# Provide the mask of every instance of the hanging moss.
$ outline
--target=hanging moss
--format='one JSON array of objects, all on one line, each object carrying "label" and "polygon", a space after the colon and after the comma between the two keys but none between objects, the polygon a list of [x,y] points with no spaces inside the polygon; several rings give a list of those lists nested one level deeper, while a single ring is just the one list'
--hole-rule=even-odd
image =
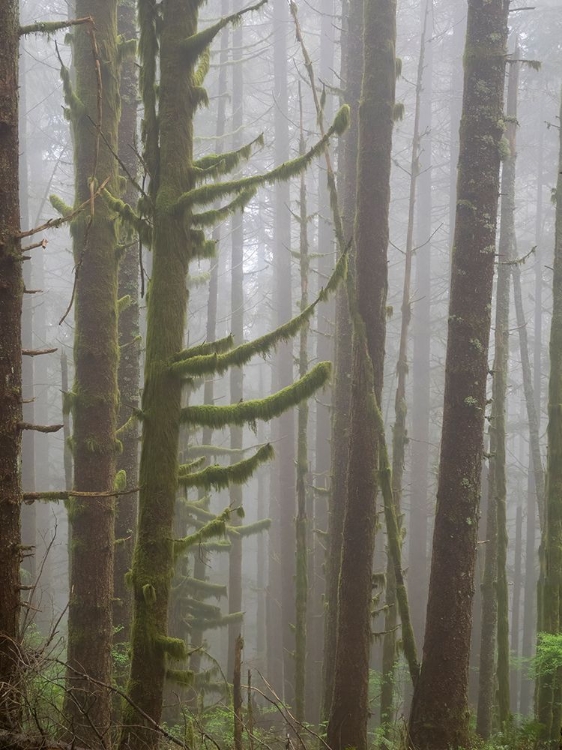
[{"label": "hanging moss", "polygon": [[286,181],[299,174],[307,168],[313,160],[325,150],[332,136],[342,134],[349,125],[349,109],[348,105],[342,105],[332,125],[324,137],[304,155],[288,161],[268,172],[263,174],[222,183],[214,183],[202,186],[189,191],[180,197],[173,207],[174,212],[181,213],[186,209],[196,205],[208,204],[227,195],[236,193],[246,188]]},{"label": "hanging moss", "polygon": [[233,424],[241,425],[254,423],[258,420],[269,421],[311,395],[328,381],[331,370],[331,363],[323,362],[317,364],[308,374],[291,385],[268,397],[256,400],[251,400],[232,405],[224,406],[205,405],[184,407],[181,412],[181,421],[185,424],[207,426],[217,429]]},{"label": "hanging moss", "polygon": [[228,204],[220,208],[197,214],[192,214],[190,220],[193,226],[200,227],[214,226],[238,211],[244,209],[256,194],[257,188],[254,187],[243,190]]},{"label": "hanging moss", "polygon": [[256,146],[262,147],[264,143],[263,135],[261,134],[256,138],[241,148],[231,151],[218,154],[212,154],[206,155],[195,161],[191,169],[192,176],[197,183],[205,179],[213,179],[219,176],[232,172],[242,161],[246,161],[251,155]]},{"label": "hanging moss", "polygon": [[168,668],[166,671],[166,679],[172,682],[177,685],[184,687],[189,687],[193,685],[194,679],[194,674],[191,670],[187,670],[173,669]]},{"label": "hanging moss", "polygon": [[224,27],[233,23],[238,23],[247,12],[256,11],[260,9],[268,0],[261,0],[257,4],[248,7],[234,14],[221,18],[218,22],[195,34],[186,39],[182,46],[182,52],[185,60],[190,67],[193,67],[197,61]]},{"label": "hanging moss", "polygon": [[242,484],[248,481],[261,464],[272,459],[274,454],[273,448],[269,443],[259,449],[251,458],[226,466],[213,465],[206,468],[199,472],[192,473],[188,472],[182,473],[180,466],[179,483],[185,487],[198,487],[207,489],[214,488],[219,490],[227,488],[231,484]]},{"label": "hanging moss", "polygon": [[327,300],[328,296],[334,292],[341,280],[345,278],[347,271],[347,253],[340,257],[332,274],[326,286],[322,289],[314,302],[303,310],[300,314],[271,332],[253,341],[239,346],[221,355],[203,355],[193,356],[192,349],[184,350],[177,355],[176,360],[171,366],[171,371],[176,374],[199,376],[212,373],[221,374],[232,366],[239,367],[248,362],[253,356],[260,355],[264,356],[272,351],[279,343],[291,340],[312,317],[318,304]]}]

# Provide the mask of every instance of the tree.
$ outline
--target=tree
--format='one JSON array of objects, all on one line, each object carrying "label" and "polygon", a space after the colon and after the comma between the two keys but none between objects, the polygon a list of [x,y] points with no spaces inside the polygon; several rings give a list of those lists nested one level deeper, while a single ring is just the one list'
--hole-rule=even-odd
[{"label": "tree", "polygon": [[[243,364],[256,354],[265,354],[281,341],[293,336],[312,315],[319,299],[292,321],[253,342],[233,346],[232,337],[183,349],[188,293],[186,281],[190,260],[213,255],[214,241],[207,240],[203,230],[243,208],[261,184],[271,184],[300,172],[326,147],[330,137],[346,128],[348,111],[341,110],[328,134],[304,155],[263,174],[218,183],[216,178],[229,173],[252,154],[253,143],[231,152],[193,159],[193,121],[197,108],[208,100],[203,84],[209,65],[209,44],[226,25],[241,18],[243,10],[198,31],[199,5],[173,0],[165,4],[161,18],[151,0],[139,0],[141,71],[141,91],[144,105],[143,158],[150,178],[148,193],[142,197],[139,213],[113,196],[107,200],[151,244],[153,263],[148,309],[145,372],[141,413],[142,429],[138,531],[130,580],[133,588],[134,608],[131,642],[131,669],[127,692],[131,701],[124,711],[120,748],[154,747],[158,739],[153,727],[161,717],[163,688],[166,676],[185,685],[191,678],[189,671],[169,669],[168,659],[185,659],[189,653],[185,641],[168,636],[168,609],[171,579],[176,559],[194,545],[227,530],[228,510],[185,538],[173,539],[174,508],[179,479],[187,478],[191,486],[227,487],[231,482],[243,482],[260,463],[271,457],[271,447],[265,446],[252,457],[226,467],[209,467],[198,472],[193,462],[178,467],[179,424],[216,428],[272,419],[311,394],[327,381],[329,366],[321,362],[302,379],[266,399],[245,401],[227,406],[181,404],[184,383]],[[197,210],[201,207],[230,196],[230,202],[215,209]],[[256,10],[262,3],[245,9]]]},{"label": "tree", "polygon": [[17,0],[10,0],[0,5],[0,279],[0,421],[0,729],[17,731],[20,720],[20,709],[16,687],[19,665],[20,562],[21,558],[20,514],[22,495],[19,465],[21,441],[22,406],[21,360],[22,356],[21,329],[21,317],[23,294],[22,259],[21,255],[18,165],[19,154],[18,139],[18,101],[19,5]]},{"label": "tree", "polygon": [[[556,211],[553,274],[553,304],[549,346],[550,356],[550,367],[548,393],[548,424],[547,428],[548,452],[546,478],[545,521],[542,539],[542,553],[544,557],[544,571],[539,600],[540,614],[540,628],[547,637],[558,636],[562,630],[560,608],[562,600],[561,584],[562,576],[562,413],[561,405],[562,401],[562,128],[560,134],[560,154],[556,192]],[[543,726],[543,743],[545,748],[553,749],[558,745],[562,710],[562,668],[558,667],[540,676],[537,691],[537,717]]]},{"label": "tree", "polygon": [[367,747],[369,660],[371,636],[372,564],[375,532],[377,477],[382,434],[379,408],[382,390],[386,318],[388,221],[390,197],[390,173],[396,73],[395,43],[396,37],[396,6],[394,0],[366,0],[364,7],[364,50],[362,91],[359,109],[359,134],[357,158],[357,185],[354,242],[354,265],[353,288],[349,285],[350,304],[353,327],[350,440],[338,594],[337,630],[332,701],[328,719],[327,742],[334,750],[353,747],[362,750]]},{"label": "tree", "polygon": [[[116,434],[118,349],[117,308],[118,243],[116,214],[104,200],[91,200],[103,184],[113,192],[118,193],[118,164],[114,156],[118,146],[119,100],[117,54],[117,0],[77,0],[75,9],[79,18],[93,17],[96,24],[79,24],[72,35],[75,84],[71,82],[69,71],[63,66],[62,75],[68,117],[71,123],[74,145],[75,185],[75,208],[85,206],[71,221],[75,269],[75,338],[74,343],[75,381],[65,400],[73,415],[74,492],[101,493],[97,496],[71,498],[69,508],[72,533],[68,642],[68,689],[64,710],[69,733],[80,742],[95,745],[108,733],[110,725],[110,690],[111,672],[113,566],[114,554],[114,498],[115,461],[118,450]],[[53,204],[63,215],[70,216],[73,210],[58,199],[52,199]]]},{"label": "tree", "polygon": [[[500,142],[503,136],[503,97],[508,5],[504,0],[469,0],[460,145],[455,234],[451,276],[441,452],[429,596],[421,673],[414,692],[410,723],[410,746],[419,750],[445,750],[469,745],[467,692],[480,486],[493,277],[500,159]],[[458,439],[461,424],[464,439]]]}]

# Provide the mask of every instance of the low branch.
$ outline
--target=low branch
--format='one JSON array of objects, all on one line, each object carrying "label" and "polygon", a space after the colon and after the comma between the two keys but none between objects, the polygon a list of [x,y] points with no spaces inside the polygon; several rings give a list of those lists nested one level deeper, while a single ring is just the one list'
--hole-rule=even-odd
[{"label": "low branch", "polygon": [[141,487],[135,487],[120,491],[96,492],[69,491],[63,490],[59,491],[29,492],[23,494],[23,503],[30,504],[36,501],[51,501],[68,500],[73,497],[79,498],[118,497],[137,493]]},{"label": "low branch", "polygon": [[30,349],[22,349],[22,356],[28,356],[33,357],[57,352],[59,350],[56,348],[49,348],[47,349],[36,349],[38,350]]},{"label": "low branch", "polygon": [[62,424],[54,425],[35,425],[31,423],[22,422],[18,424],[19,430],[26,430],[35,431],[43,433],[52,433],[57,432],[64,428]]},{"label": "low branch", "polygon": [[[16,237],[20,239],[31,236],[45,230],[57,228],[69,222],[86,208],[91,205],[91,199],[86,200],[80,206],[69,214],[55,219],[49,219],[47,222],[32,229],[17,233]],[[108,176],[98,188],[93,195],[94,199],[98,197],[108,184],[110,179]],[[42,245],[42,243],[39,243],[31,247]]]},{"label": "low branch", "polygon": [[38,242],[22,248],[21,250],[22,252],[26,252],[39,247],[45,249],[48,243],[48,239],[44,238],[42,240]]},{"label": "low branch", "polygon": [[52,22],[45,21],[23,26],[19,30],[19,35],[22,36],[34,33],[45,33],[49,34],[60,30],[87,23],[93,24],[93,18],[90,16],[72,20]]}]

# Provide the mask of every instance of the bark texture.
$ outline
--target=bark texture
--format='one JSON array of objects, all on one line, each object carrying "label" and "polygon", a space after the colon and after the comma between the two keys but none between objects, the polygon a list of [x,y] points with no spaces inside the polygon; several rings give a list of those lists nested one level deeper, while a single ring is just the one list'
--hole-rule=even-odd
[{"label": "bark texture", "polygon": [[467,694],[482,456],[495,243],[499,183],[500,141],[503,135],[503,97],[508,5],[505,0],[469,0],[468,10],[463,107],[461,127],[455,234],[452,265],[441,454],[427,617],[421,673],[414,693],[410,724],[410,746],[419,750],[444,750],[469,745],[469,718]]},{"label": "bark texture", "polygon": [[0,729],[14,731],[19,727],[20,711],[15,690],[18,672],[20,595],[19,578],[21,557],[20,514],[22,491],[19,465],[21,442],[19,424],[22,420],[21,323],[23,292],[22,266],[19,240],[20,222],[18,171],[19,148],[18,139],[18,85],[19,5],[17,0],[9,0],[0,4]]},{"label": "bark texture", "polygon": [[355,272],[350,290],[354,331],[352,369],[350,438],[347,487],[338,593],[337,633],[332,700],[328,723],[327,743],[334,750],[352,747],[361,750],[367,749],[369,658],[371,634],[372,562],[374,549],[379,438],[379,424],[376,419],[382,391],[386,317],[388,223],[392,135],[394,116],[396,65],[395,50],[396,28],[396,4],[391,0],[366,0],[364,7],[364,52],[363,77],[359,119],[355,237]]},{"label": "bark texture", "polygon": [[[75,382],[67,401],[73,415],[74,489],[81,492],[111,492],[114,486],[116,443],[118,345],[117,332],[117,218],[105,201],[98,199],[93,206],[79,214],[71,223],[76,277],[74,357],[75,363]],[[69,512],[72,533],[69,613],[68,618],[68,688],[64,708],[68,732],[80,743],[96,747],[110,742],[110,692],[76,673],[82,673],[106,685],[111,683],[111,668],[114,514],[114,498],[92,497],[87,499],[71,498]],[[91,24],[78,25],[73,33],[74,91],[67,72],[63,79],[73,133],[75,165],[75,205],[87,204],[93,191],[109,177],[108,189],[117,193],[117,164],[116,160],[119,107],[117,60],[117,0],[77,0],[76,13],[79,18],[90,16],[95,19],[95,35]]]}]

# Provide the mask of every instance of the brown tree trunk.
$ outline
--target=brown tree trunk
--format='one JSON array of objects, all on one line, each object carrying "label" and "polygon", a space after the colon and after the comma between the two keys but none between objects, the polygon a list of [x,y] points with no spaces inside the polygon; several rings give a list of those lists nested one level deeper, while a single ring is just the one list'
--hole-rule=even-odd
[{"label": "brown tree trunk", "polygon": [[22,499],[19,466],[21,439],[19,424],[22,420],[21,345],[21,319],[23,292],[22,264],[19,238],[20,222],[18,171],[19,148],[18,141],[18,77],[19,41],[18,0],[8,0],[0,4],[0,729],[17,731],[20,721],[19,697],[17,692],[20,597],[19,576],[21,558],[20,511]]},{"label": "brown tree trunk", "polygon": [[[345,286],[341,284],[336,297],[336,332],[332,427],[331,432],[332,480],[330,489],[325,579],[326,583],[324,630],[324,648],[322,694],[322,719],[327,720],[332,698],[336,647],[338,586],[347,482],[347,467],[350,430],[351,334],[351,324]],[[363,0],[356,0],[349,3],[349,12],[343,17],[348,23],[344,26],[342,75],[344,82],[345,100],[351,110],[351,124],[345,135],[340,157],[340,181],[342,197],[342,217],[346,242],[352,237],[355,211],[357,183],[358,111],[362,76]]]},{"label": "brown tree trunk", "polygon": [[369,659],[371,636],[372,570],[375,533],[379,434],[377,416],[382,392],[386,315],[388,224],[392,136],[394,117],[396,67],[395,50],[396,28],[396,5],[394,0],[366,0],[364,7],[364,57],[361,102],[359,108],[359,138],[357,170],[357,206],[355,224],[355,273],[349,286],[354,331],[351,394],[350,438],[347,489],[339,581],[337,631],[332,702],[328,720],[327,743],[334,750],[354,747],[358,750],[367,750]]},{"label": "brown tree trunk", "polygon": [[[83,492],[111,492],[114,486],[116,445],[118,343],[117,332],[117,241],[115,216],[104,200],[96,200],[95,212],[84,211],[72,223],[74,258],[76,267],[75,338],[74,342],[75,380],[70,400],[73,412],[74,489]],[[73,498],[70,503],[70,517],[72,530],[70,594],[68,628],[68,672],[64,711],[69,735],[76,738],[77,743],[99,747],[103,742],[110,744],[110,691],[89,681],[88,676],[108,686],[111,680],[112,608],[114,541],[114,501],[108,497],[92,497],[85,499]],[[108,189],[117,194],[117,164],[116,160],[119,101],[117,83],[117,0],[76,0],[76,15],[81,18],[89,16],[95,19],[95,42],[90,24],[78,26],[73,33],[73,59],[76,78],[75,94],[79,101],[69,101],[75,149],[75,204],[80,205],[89,201],[92,189],[109,178]]]},{"label": "brown tree trunk", "polygon": [[410,746],[419,750],[444,750],[469,744],[468,707],[467,694],[480,488],[493,277],[502,125],[508,3],[504,0],[469,0],[462,121],[461,126],[455,238],[451,279],[442,441],[430,584],[422,668],[414,693],[410,724]]}]

